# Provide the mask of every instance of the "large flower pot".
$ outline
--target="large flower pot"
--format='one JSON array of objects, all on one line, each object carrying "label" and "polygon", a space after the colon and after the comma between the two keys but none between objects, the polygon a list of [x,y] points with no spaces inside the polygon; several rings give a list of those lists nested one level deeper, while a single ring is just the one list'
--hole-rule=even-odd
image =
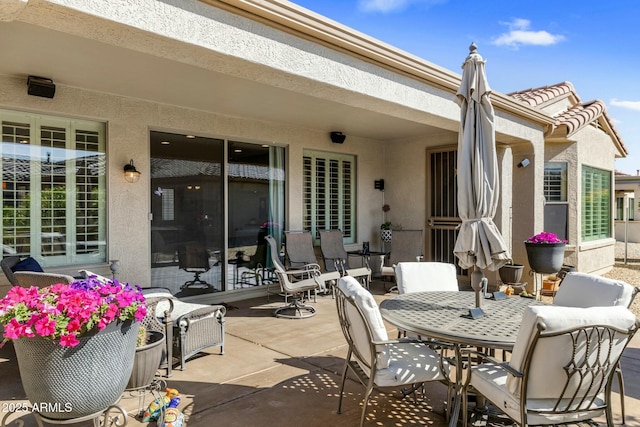
[{"label": "large flower pot", "polygon": [[499,272],[500,280],[505,284],[515,284],[520,283],[522,276],[524,265],[520,264],[507,264],[499,268]]},{"label": "large flower pot", "polygon": [[155,331],[146,331],[147,340],[145,345],[136,348],[132,372],[126,388],[132,390],[146,387],[151,384],[160,365],[165,342],[165,334]]},{"label": "large flower pot", "polygon": [[537,273],[548,274],[555,274],[562,268],[564,257],[565,243],[531,243],[525,242],[528,259],[531,269]]},{"label": "large flower pot", "polygon": [[61,347],[58,342],[38,337],[16,339],[14,343],[22,383],[28,399],[44,417],[63,420],[77,418],[101,412],[118,401],[127,384],[131,374],[135,351],[139,323],[131,321],[110,323],[103,331],[93,330],[79,337],[80,344],[74,347]]}]

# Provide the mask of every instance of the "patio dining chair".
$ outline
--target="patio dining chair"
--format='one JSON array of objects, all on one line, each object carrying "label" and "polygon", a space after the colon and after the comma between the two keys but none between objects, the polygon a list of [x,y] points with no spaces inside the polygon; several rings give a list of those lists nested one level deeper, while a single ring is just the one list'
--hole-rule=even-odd
[{"label": "patio dining chair", "polygon": [[[364,424],[370,397],[373,389],[392,387],[402,387],[413,386],[435,381],[443,382],[450,386],[449,375],[449,363],[442,354],[433,348],[436,342],[427,343],[414,340],[389,340],[385,326],[377,304],[372,295],[354,277],[344,276],[338,282],[336,300],[339,322],[348,345],[348,350],[343,369],[337,414],[341,413],[345,384],[348,373],[351,372],[365,388],[364,399],[360,425]],[[449,395],[452,387],[448,387]]]},{"label": "patio dining chair", "polygon": [[347,275],[357,278],[368,290],[371,280],[371,270],[369,266],[352,268],[349,264],[348,255],[344,246],[343,239],[343,234],[341,230],[334,229],[332,230],[319,230],[320,240],[320,245],[326,272],[338,271],[342,276]]},{"label": "patio dining chair", "polygon": [[[640,290],[640,287],[633,286],[623,281],[612,279],[590,274],[574,272],[568,272],[564,278],[557,292],[553,301],[554,305],[570,307],[596,307],[617,306],[630,307],[634,299]],[[623,374],[619,364],[616,368],[616,372],[621,403],[621,415],[624,424],[626,416],[625,409],[625,391]]]},{"label": "patio dining chair", "polygon": [[[284,232],[285,238],[285,252],[286,260],[290,268],[295,269],[307,269],[311,267],[320,269],[313,246],[312,234],[308,231],[294,231],[290,230]],[[326,290],[333,292],[333,287],[337,282],[340,277],[340,273],[336,271],[324,273],[321,275],[324,281]]]},{"label": "patio dining chair", "polygon": [[395,278],[395,266],[401,262],[418,262],[423,260],[423,230],[393,230],[393,237],[391,243],[391,251],[385,259],[384,263],[381,268],[381,275],[383,280],[387,277]]},{"label": "patio dining chair", "polygon": [[190,244],[180,245],[177,250],[178,254],[179,269],[183,270],[186,272],[194,274],[194,279],[185,282],[180,288],[183,289],[195,286],[203,286],[209,288],[213,286],[199,276],[209,271],[211,267],[210,266],[209,253],[206,247],[202,244],[196,243],[198,244]]},{"label": "patio dining chair", "polygon": [[459,289],[455,265],[450,263],[436,262],[401,262],[396,265],[395,272],[397,286],[399,294],[424,291],[458,291]]},{"label": "patio dining chair", "polygon": [[611,388],[615,369],[626,346],[637,330],[640,321],[627,308],[618,306],[610,307],[576,308],[548,305],[546,306],[527,306],[510,360],[504,363],[481,353],[468,350],[468,364],[480,358],[482,363],[473,365],[468,371],[462,394],[462,413],[463,427],[468,423],[468,392],[471,388],[487,399],[518,425],[524,427],[532,425],[553,425],[582,422],[606,414],[607,425],[612,427]]},{"label": "patio dining chair", "polygon": [[[316,311],[315,307],[309,305],[304,303],[304,295],[310,291],[315,293],[316,290],[324,288],[324,283],[321,278],[320,268],[314,266],[304,267],[300,269],[290,270],[286,270],[279,258],[279,253],[276,240],[269,234],[265,238],[270,248],[271,259],[282,290],[285,294],[289,302],[275,310],[275,316],[293,319],[298,319],[311,317],[315,315]],[[298,280],[302,276],[306,277]]]}]

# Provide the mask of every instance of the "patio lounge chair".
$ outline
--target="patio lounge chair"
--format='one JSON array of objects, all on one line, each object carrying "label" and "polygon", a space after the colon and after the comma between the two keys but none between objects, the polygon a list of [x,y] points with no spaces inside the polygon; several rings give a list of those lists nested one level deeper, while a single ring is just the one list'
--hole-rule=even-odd
[{"label": "patio lounge chair", "polygon": [[0,265],[6,277],[13,286],[18,286],[17,280],[14,274],[17,271],[29,271],[42,273],[43,270],[39,263],[34,258],[30,257],[21,258],[15,254],[4,258],[0,261]]},{"label": "patio lounge chair", "polygon": [[179,359],[181,371],[185,369],[187,359],[210,347],[220,347],[220,354],[224,354],[224,328],[226,309],[223,305],[209,305],[183,302],[171,294],[170,290],[163,288],[144,288],[143,292],[149,307],[148,311],[153,321],[146,319],[144,324],[153,324],[152,330],[162,330],[167,338],[167,376],[171,375],[174,354]]},{"label": "patio lounge chair", "polygon": [[[469,351],[468,361],[470,365],[462,396],[462,416],[463,426],[467,426],[467,396],[469,388],[484,396],[516,423],[523,427],[534,425],[554,425],[584,421],[606,414],[607,426],[614,426],[611,405],[611,387],[615,369],[626,346],[637,330],[639,320],[625,307],[605,307],[583,308],[552,306],[530,306],[526,308],[510,361],[506,364],[477,352]],[[481,356],[483,363],[471,365],[471,360]]]},{"label": "patio lounge chair", "polygon": [[14,274],[18,285],[24,287],[36,286],[37,287],[45,287],[57,284],[69,284],[76,280],[74,277],[68,275],[40,272],[16,271]]},{"label": "patio lounge chair", "polygon": [[324,261],[326,272],[337,271],[343,276],[348,275],[357,278],[368,290],[371,280],[371,270],[369,266],[357,268],[350,268],[348,255],[344,246],[343,239],[343,234],[341,230],[333,229],[335,230],[319,230],[321,251]]},{"label": "patio lounge chair", "polygon": [[431,347],[435,342],[428,344],[413,340],[389,340],[384,323],[376,302],[370,292],[365,289],[353,277],[345,276],[338,281],[336,300],[339,322],[348,345],[348,351],[343,369],[337,414],[341,414],[341,409],[346,379],[349,372],[353,373],[365,389],[360,425],[363,426],[370,396],[374,388],[402,386],[413,386],[432,381],[441,381],[449,384],[449,363],[442,355]]}]

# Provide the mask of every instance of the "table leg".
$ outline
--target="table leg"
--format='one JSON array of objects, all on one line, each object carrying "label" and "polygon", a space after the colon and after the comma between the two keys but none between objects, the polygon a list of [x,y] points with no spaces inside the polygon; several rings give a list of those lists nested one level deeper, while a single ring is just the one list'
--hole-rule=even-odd
[{"label": "table leg", "polygon": [[449,415],[449,427],[454,427],[458,424],[458,420],[460,415],[462,399],[462,389],[463,385],[462,380],[462,375],[463,365],[460,345],[456,344],[454,345],[455,363],[455,367],[456,371],[455,376],[455,381],[452,407],[448,409]]}]

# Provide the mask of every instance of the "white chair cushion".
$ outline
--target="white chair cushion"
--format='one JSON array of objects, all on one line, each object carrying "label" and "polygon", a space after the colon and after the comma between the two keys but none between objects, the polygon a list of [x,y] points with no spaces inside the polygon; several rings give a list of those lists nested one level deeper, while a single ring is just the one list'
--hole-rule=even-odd
[{"label": "white chair cushion", "polygon": [[[517,370],[521,370],[535,332],[536,325],[540,320],[547,326],[545,333],[559,332],[583,326],[598,325],[608,325],[623,329],[629,329],[636,321],[635,315],[625,308],[620,306],[608,307],[580,308],[555,306],[531,306],[526,308],[509,364]],[[572,343],[566,335],[547,339],[537,345],[531,364],[531,369],[535,372],[547,373],[543,375],[529,377],[528,396],[533,398],[547,396],[565,385],[566,379],[563,375],[555,375],[554,372],[563,372],[563,368],[570,360],[573,349]],[[519,393],[520,380],[510,375],[507,381],[507,389],[517,397]],[[611,358],[621,353],[624,348],[624,343],[618,342],[613,346]],[[603,353],[602,358],[610,356]]]},{"label": "white chair cushion", "polygon": [[[507,390],[507,379],[511,377],[501,366],[493,363],[487,363],[472,367],[472,375],[470,385],[513,419],[521,423],[519,408],[519,399]],[[574,414],[558,415],[530,415],[527,420],[530,425],[563,423],[574,422],[589,419],[595,416],[600,416],[603,411],[599,413],[587,412],[582,412]],[[556,402],[556,399],[529,399],[526,406],[531,409],[547,409],[551,410]],[[603,404],[603,396],[600,395],[594,402],[594,406]],[[546,375],[540,375],[546,379]]]},{"label": "white chair cushion", "polygon": [[[371,293],[364,288],[354,277],[348,276],[343,276],[338,282],[339,289],[348,297],[353,299],[356,305],[360,310],[369,326],[374,341],[388,341],[388,335],[381,315],[377,304]],[[359,313],[351,305],[347,305],[347,314],[354,330],[353,336],[357,349],[364,355],[370,354],[369,347],[370,346],[369,335],[364,324],[361,322]],[[389,353],[386,345],[376,350],[377,356],[377,365],[380,370],[389,367]]]},{"label": "white chair cushion", "polygon": [[400,294],[424,291],[459,291],[456,272],[454,264],[435,262],[401,262],[396,265],[395,271],[398,290]]},{"label": "white chair cushion", "polygon": [[634,287],[626,282],[583,273],[572,272],[567,274],[557,292],[553,302],[554,305],[573,307],[586,307],[621,306],[628,307],[631,303],[633,296]]},{"label": "white chair cushion", "polygon": [[[381,369],[377,372],[374,380],[376,385],[380,387],[388,387],[445,379],[445,375],[440,369],[440,355],[424,344],[416,343],[402,343],[400,344],[389,344],[389,365],[386,369]],[[443,366],[447,375],[449,371],[449,365],[447,361],[443,359]]]}]

